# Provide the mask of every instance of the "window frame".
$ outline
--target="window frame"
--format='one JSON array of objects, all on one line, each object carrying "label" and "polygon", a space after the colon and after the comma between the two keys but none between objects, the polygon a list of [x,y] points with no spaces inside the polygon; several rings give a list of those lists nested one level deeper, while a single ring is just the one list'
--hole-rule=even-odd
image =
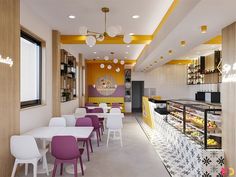
[{"label": "window frame", "polygon": [[22,30],[21,31],[20,38],[24,38],[25,40],[29,40],[28,41],[33,43],[39,46],[39,89],[38,87],[39,91],[39,99],[32,100],[26,101],[20,101],[21,107],[21,109],[27,108],[40,105],[42,104],[42,61],[43,63],[42,54],[42,50],[43,46],[42,41],[39,40],[28,33]]}]

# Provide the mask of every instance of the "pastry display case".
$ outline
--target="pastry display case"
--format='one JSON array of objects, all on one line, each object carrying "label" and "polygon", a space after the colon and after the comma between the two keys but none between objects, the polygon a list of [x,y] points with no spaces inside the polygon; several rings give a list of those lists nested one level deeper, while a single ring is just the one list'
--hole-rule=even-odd
[{"label": "pastry display case", "polygon": [[199,144],[206,149],[221,149],[222,133],[221,126],[222,122],[221,115],[221,104],[210,104],[201,102],[184,100],[171,100],[167,102],[167,107],[169,114],[166,121],[194,141]]}]

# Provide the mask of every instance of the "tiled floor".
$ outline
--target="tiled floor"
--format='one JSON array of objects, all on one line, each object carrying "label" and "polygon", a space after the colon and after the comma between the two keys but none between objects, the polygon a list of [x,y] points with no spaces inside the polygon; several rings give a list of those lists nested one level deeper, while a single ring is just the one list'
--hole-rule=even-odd
[{"label": "tiled floor", "polygon": [[[129,115],[124,119],[123,138],[123,148],[120,147],[119,140],[110,141],[109,148],[106,147],[106,133],[102,138],[102,142],[100,147],[97,147],[95,142],[93,142],[94,151],[91,155],[91,159],[88,163],[85,153],[83,156],[83,160],[87,168],[85,172],[85,177],[149,177],[169,177],[169,175],[153,147],[149,142],[143,131],[133,115]],[[64,177],[71,177],[74,175],[70,175],[64,172]],[[29,172],[31,173],[27,176],[32,177],[32,170],[30,167]],[[48,161],[52,163],[54,161],[50,156]],[[46,177],[46,175],[38,175],[38,177]],[[20,176],[18,177],[24,177],[23,172]],[[56,176],[60,176],[58,172]],[[80,173],[78,176],[82,176]]]}]

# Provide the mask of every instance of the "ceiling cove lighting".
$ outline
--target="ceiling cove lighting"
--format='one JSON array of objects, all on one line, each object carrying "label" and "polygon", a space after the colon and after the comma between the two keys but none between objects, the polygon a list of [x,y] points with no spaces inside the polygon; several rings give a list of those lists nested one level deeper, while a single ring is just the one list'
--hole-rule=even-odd
[{"label": "ceiling cove lighting", "polygon": [[69,15],[68,18],[73,19],[75,19],[77,17],[73,15]]},{"label": "ceiling cove lighting", "polygon": [[133,19],[137,19],[141,17],[138,15],[133,15],[132,17]]},{"label": "ceiling cove lighting", "polygon": [[201,33],[206,33],[208,28],[206,25],[202,25],[201,28]]},{"label": "ceiling cove lighting", "polygon": [[[111,12],[110,11],[110,9],[106,7],[104,7],[100,10],[104,13],[104,32],[97,32],[89,30],[88,27],[85,26],[81,26],[79,29],[80,36],[81,35],[86,36],[86,43],[89,47],[93,47],[96,43],[96,41],[102,41],[106,38],[104,37],[115,37],[120,34],[122,33],[122,28],[120,25],[112,26],[107,27],[107,13]],[[124,34],[123,38],[123,42],[128,44],[132,42],[132,39],[130,35],[128,34]]]},{"label": "ceiling cove lighting", "polygon": [[186,41],[182,40],[180,43],[180,44],[182,47],[186,46]]},{"label": "ceiling cove lighting", "polygon": [[168,53],[170,55],[172,55],[173,51],[171,50],[169,50]]}]

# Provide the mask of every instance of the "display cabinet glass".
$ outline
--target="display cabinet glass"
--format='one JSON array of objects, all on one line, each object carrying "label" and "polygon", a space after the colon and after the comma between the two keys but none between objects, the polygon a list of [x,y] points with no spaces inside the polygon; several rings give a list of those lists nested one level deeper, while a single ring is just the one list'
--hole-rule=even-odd
[{"label": "display cabinet glass", "polygon": [[168,116],[166,121],[177,129],[196,142],[201,145],[206,149],[221,149],[222,133],[221,126],[222,122],[221,115],[221,108],[220,104],[211,104],[185,100],[172,100],[167,102],[167,108],[169,112],[169,116]]}]

